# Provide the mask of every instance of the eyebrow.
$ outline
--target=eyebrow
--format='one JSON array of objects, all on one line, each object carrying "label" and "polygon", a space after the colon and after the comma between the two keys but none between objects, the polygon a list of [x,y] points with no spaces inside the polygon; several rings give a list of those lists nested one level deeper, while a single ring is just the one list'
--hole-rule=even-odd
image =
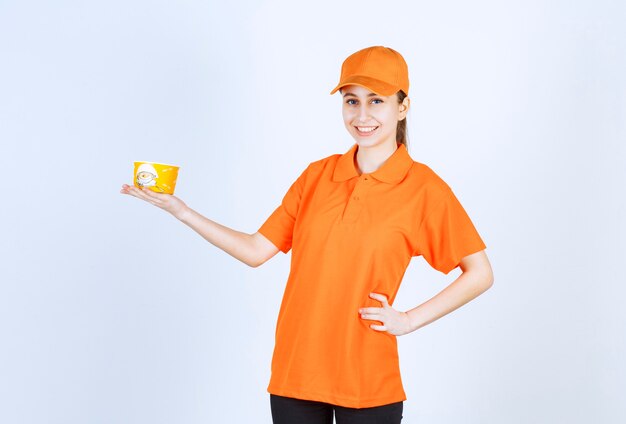
[{"label": "eyebrow", "polygon": [[[343,97],[350,96],[359,97],[355,95],[356,94],[350,93],[348,92],[343,95]],[[372,97],[377,96],[379,95],[375,93],[371,93],[367,95],[369,96],[367,97]]]}]

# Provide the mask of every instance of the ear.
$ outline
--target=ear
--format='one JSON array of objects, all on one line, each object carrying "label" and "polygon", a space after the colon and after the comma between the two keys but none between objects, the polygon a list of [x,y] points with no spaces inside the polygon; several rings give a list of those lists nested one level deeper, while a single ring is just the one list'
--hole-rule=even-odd
[{"label": "ear", "polygon": [[406,118],[406,116],[410,107],[410,101],[409,97],[405,97],[402,102],[402,103],[399,104],[399,115],[398,120],[400,121]]}]

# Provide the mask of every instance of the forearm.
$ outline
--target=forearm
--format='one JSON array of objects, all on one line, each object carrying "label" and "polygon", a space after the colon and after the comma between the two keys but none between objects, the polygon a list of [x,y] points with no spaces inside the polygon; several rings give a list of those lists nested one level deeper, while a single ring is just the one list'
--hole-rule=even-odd
[{"label": "forearm", "polygon": [[238,260],[252,267],[257,266],[257,260],[253,246],[252,235],[238,231],[222,225],[203,216],[187,206],[184,211],[179,214],[174,216],[186,225],[202,236],[206,240]]},{"label": "forearm", "polygon": [[410,319],[411,332],[416,330],[444,316],[462,306],[478,296],[488,289],[492,284],[492,276],[483,272],[474,272],[468,271],[462,273],[459,277],[443,290],[432,298],[420,305],[406,312]]}]

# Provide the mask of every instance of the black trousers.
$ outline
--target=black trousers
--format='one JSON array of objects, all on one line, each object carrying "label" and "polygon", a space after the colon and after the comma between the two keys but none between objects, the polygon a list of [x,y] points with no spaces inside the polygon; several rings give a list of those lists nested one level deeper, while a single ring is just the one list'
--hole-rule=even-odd
[{"label": "black trousers", "polygon": [[364,408],[350,408],[317,401],[297,399],[270,394],[270,401],[273,424],[333,424],[333,414],[337,424],[397,424],[401,423],[403,408],[403,401],[380,406]]}]

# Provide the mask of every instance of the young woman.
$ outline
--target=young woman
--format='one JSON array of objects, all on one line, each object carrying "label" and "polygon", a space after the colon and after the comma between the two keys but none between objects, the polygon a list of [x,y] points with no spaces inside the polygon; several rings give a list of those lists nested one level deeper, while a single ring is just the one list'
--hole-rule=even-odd
[{"label": "young woman", "polygon": [[[275,424],[332,423],[335,415],[337,424],[401,423],[405,395],[400,376],[396,337],[410,333],[453,311],[487,290],[493,283],[492,268],[484,251],[486,247],[467,214],[447,184],[429,167],[412,159],[407,152],[406,116],[410,106],[408,71],[405,61],[396,50],[375,45],[350,55],[343,63],[339,84],[331,91],[342,93],[344,124],[355,142],[345,154],[335,154],[310,163],[290,187],[280,204],[254,234],[236,231],[202,216],[176,197],[123,184],[121,192],[135,196],[167,211],[197,232],[209,242],[250,266],[258,267],[279,252],[292,252],[291,268],[279,313],[269,387],[271,412]],[[428,301],[408,311],[399,311],[391,307],[410,259],[421,255],[434,268],[446,274],[458,266],[463,271],[450,285]]]}]

